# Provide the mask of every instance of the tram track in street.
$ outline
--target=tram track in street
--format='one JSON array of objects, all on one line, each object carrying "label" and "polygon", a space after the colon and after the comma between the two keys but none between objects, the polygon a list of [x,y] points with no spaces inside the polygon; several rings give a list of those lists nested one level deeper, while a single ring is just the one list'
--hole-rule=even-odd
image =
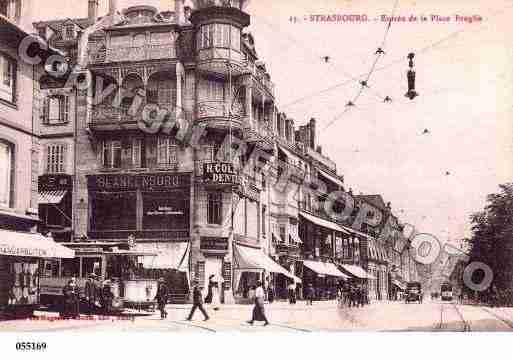
[{"label": "tram track in street", "polygon": [[[440,318],[438,323],[434,329],[438,331],[448,330],[447,325],[451,323],[447,319],[444,323],[444,313],[448,314],[447,308],[452,307],[457,315],[459,320],[462,324],[461,330],[456,330],[454,331],[470,332],[471,328],[468,322],[466,321],[461,312],[455,303],[446,304],[442,303],[440,306]],[[448,315],[445,316],[448,318]]]},{"label": "tram track in street", "polygon": [[464,318],[461,312],[455,303],[451,303],[457,314],[463,324],[463,332],[470,332],[471,330],[471,328],[469,324]]},{"label": "tram track in street", "polygon": [[495,312],[490,309],[481,307],[480,309],[488,314],[492,316],[497,320],[501,322],[511,329],[513,329],[513,321],[509,319],[503,317],[499,315]]}]

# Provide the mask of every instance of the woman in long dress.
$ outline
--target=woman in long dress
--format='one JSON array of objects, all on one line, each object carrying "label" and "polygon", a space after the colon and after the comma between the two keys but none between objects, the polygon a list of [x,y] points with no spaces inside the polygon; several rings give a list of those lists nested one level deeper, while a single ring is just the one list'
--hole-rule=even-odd
[{"label": "woman in long dress", "polygon": [[252,325],[254,321],[265,321],[264,326],[268,325],[269,323],[267,319],[265,314],[264,299],[265,298],[264,289],[262,288],[262,284],[259,280],[257,283],[257,287],[255,291],[255,305],[253,309],[252,315],[252,319],[247,322]]}]

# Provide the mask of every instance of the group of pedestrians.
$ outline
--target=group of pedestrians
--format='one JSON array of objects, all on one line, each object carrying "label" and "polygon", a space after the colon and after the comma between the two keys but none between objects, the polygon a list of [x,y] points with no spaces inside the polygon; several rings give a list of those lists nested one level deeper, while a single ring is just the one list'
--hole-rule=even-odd
[{"label": "group of pedestrians", "polygon": [[110,280],[106,280],[102,283],[97,275],[91,272],[86,281],[83,293],[82,294],[75,278],[70,279],[63,288],[63,301],[60,315],[65,318],[78,318],[80,313],[81,307],[89,314],[96,313],[108,314],[112,311],[114,296],[113,294]]},{"label": "group of pedestrians", "polygon": [[341,286],[338,290],[338,297],[339,305],[343,306],[354,307],[363,307],[364,305],[369,303],[367,289],[362,285],[352,284]]}]

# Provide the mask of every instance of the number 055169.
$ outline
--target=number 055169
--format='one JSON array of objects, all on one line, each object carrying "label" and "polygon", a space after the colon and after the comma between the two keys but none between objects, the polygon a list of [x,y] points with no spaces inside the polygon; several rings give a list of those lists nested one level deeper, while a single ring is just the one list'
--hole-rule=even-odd
[{"label": "number 055169", "polygon": [[16,345],[16,350],[21,351],[42,351],[46,350],[47,346],[48,345],[44,342],[17,342]]}]

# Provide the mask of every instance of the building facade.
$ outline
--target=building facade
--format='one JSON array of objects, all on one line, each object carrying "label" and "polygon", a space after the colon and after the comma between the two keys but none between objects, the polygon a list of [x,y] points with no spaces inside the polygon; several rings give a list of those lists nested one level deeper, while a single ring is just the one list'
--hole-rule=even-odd
[{"label": "building facade", "polygon": [[[371,298],[386,299],[389,291],[389,259],[384,243],[378,239],[384,223],[369,227],[353,226],[361,200],[344,189],[344,177],[338,174],[335,162],[325,155],[316,140],[316,120],[312,119],[296,129],[294,120],[279,112],[275,99],[275,88],[265,64],[258,56],[255,38],[246,29],[250,22],[246,1],[193,1],[192,8],[177,0],[174,9],[161,11],[151,6],[142,5],[119,9],[115,0],[109,0],[109,14],[99,18],[97,0],[88,0],[88,18],[51,20],[34,24],[39,34],[66,55],[67,61],[52,68],[54,73],[63,72],[63,77],[47,76],[40,81],[38,100],[34,107],[41,130],[41,150],[39,156],[39,206],[45,230],[61,241],[135,242],[138,250],[156,252],[156,257],[143,259],[141,263],[152,275],[165,276],[170,284],[174,301],[186,301],[192,282],[206,288],[215,280],[219,285],[223,303],[251,301],[247,294],[259,279],[273,286],[278,297],[286,297],[289,282],[296,282],[299,296],[306,284],[314,284],[319,298],[332,298],[340,281],[354,278],[372,290]],[[348,220],[336,220],[325,208],[332,192],[345,192],[358,204]],[[378,206],[374,210],[384,218],[389,209]],[[336,211],[343,210],[347,204],[335,201]]]}]

